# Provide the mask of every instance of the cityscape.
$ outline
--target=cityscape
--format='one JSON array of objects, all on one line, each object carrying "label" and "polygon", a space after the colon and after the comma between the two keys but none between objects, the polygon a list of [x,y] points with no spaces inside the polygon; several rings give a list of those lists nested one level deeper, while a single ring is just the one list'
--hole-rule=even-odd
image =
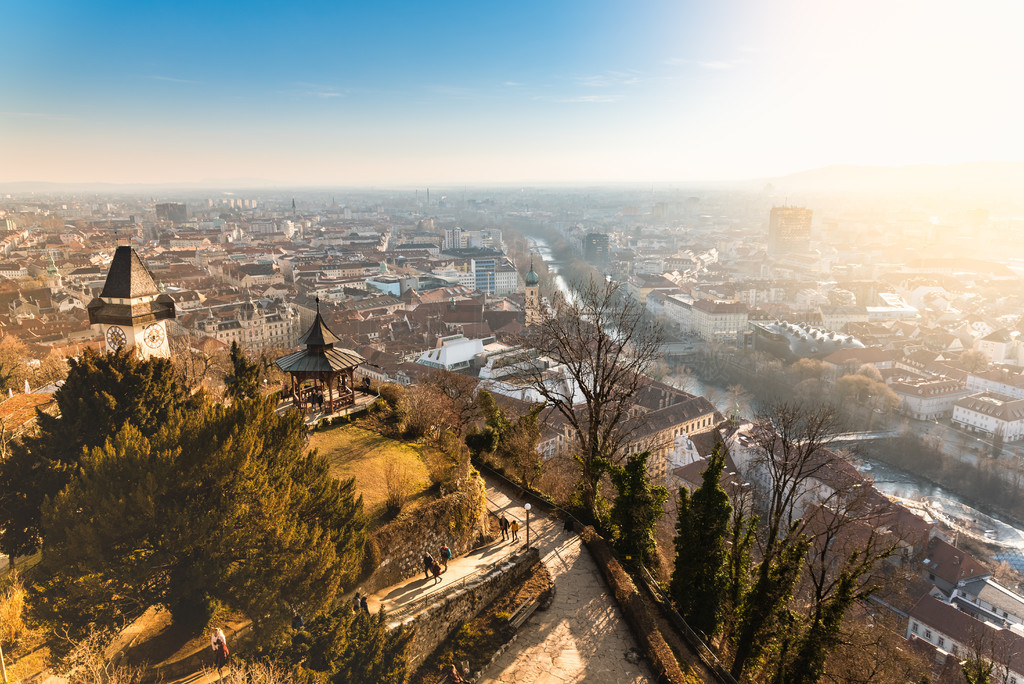
[{"label": "cityscape", "polygon": [[51,22],[51,49],[0,74],[0,253],[0,673],[4,682],[591,682],[1024,683],[1024,139],[1016,135],[1023,12],[1014,4],[833,8],[787,0],[772,10],[740,3],[487,8],[261,7],[165,8],[10,7],[13,53],[29,54]]}]

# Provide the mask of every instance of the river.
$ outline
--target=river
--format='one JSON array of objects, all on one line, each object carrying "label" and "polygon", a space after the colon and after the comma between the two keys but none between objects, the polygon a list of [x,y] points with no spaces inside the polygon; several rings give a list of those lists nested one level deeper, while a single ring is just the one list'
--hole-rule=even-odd
[{"label": "river", "polygon": [[[927,499],[940,509],[944,510],[952,517],[958,518],[966,523],[972,523],[978,518],[992,517],[1000,540],[1024,548],[1024,531],[1007,520],[992,514],[978,516],[964,499],[935,485],[928,480],[881,462],[862,458],[862,468],[865,475],[873,478],[875,488],[887,495],[913,500]],[[559,271],[561,263],[555,259],[549,244],[543,238],[527,237],[528,242],[545,263],[549,271],[555,274],[554,283],[567,298],[575,296]],[[695,378],[690,378],[687,390],[691,393],[719,398],[719,404],[726,400],[726,392],[721,388],[709,387]],[[1005,560],[1024,572],[1024,554],[1006,556],[1000,555],[996,559]],[[720,411],[731,407],[716,406]]]}]

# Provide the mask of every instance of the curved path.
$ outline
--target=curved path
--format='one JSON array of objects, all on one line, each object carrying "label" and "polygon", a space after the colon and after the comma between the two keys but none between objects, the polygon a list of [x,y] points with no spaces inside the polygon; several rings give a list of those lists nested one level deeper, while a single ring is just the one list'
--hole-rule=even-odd
[{"label": "curved path", "polygon": [[[562,522],[533,510],[530,522],[530,544],[537,547],[556,585],[554,601],[548,610],[536,612],[520,629],[514,644],[483,673],[480,682],[507,684],[583,682],[602,684],[640,684],[654,681],[645,663],[631,663],[625,656],[631,651],[636,654],[637,645],[598,568],[576,534],[563,531]],[[391,613],[416,608],[436,593],[442,593],[453,584],[502,558],[526,543],[526,512],[521,501],[512,500],[515,493],[485,476],[487,501],[491,511],[520,521],[519,543],[500,540],[466,555],[453,559],[439,582],[419,575],[394,586],[386,588],[368,598],[368,606],[373,613],[381,606]]]}]

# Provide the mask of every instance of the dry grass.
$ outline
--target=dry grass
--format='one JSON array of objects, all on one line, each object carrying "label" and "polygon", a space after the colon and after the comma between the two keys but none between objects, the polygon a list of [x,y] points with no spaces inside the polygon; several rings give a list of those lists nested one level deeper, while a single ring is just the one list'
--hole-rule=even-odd
[{"label": "dry grass", "polygon": [[410,500],[430,487],[430,479],[422,453],[427,447],[412,445],[391,439],[369,430],[353,425],[347,425],[312,434],[310,438],[310,446],[326,456],[330,464],[332,475],[340,479],[355,477],[357,490],[362,494],[366,512],[373,518],[381,516],[384,512],[388,496],[388,471],[403,473],[407,485],[406,498]]}]

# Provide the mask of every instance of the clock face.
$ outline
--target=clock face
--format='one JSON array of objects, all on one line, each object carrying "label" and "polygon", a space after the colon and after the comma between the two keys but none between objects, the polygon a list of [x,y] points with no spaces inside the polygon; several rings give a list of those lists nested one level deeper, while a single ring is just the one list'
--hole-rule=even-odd
[{"label": "clock face", "polygon": [[126,344],[127,338],[123,329],[117,326],[112,326],[107,329],[106,336],[106,342],[108,347],[113,351],[117,351]]},{"label": "clock face", "polygon": [[147,346],[153,349],[160,348],[166,339],[166,335],[164,329],[159,323],[155,323],[148,326],[144,329],[143,336],[144,341]]}]

